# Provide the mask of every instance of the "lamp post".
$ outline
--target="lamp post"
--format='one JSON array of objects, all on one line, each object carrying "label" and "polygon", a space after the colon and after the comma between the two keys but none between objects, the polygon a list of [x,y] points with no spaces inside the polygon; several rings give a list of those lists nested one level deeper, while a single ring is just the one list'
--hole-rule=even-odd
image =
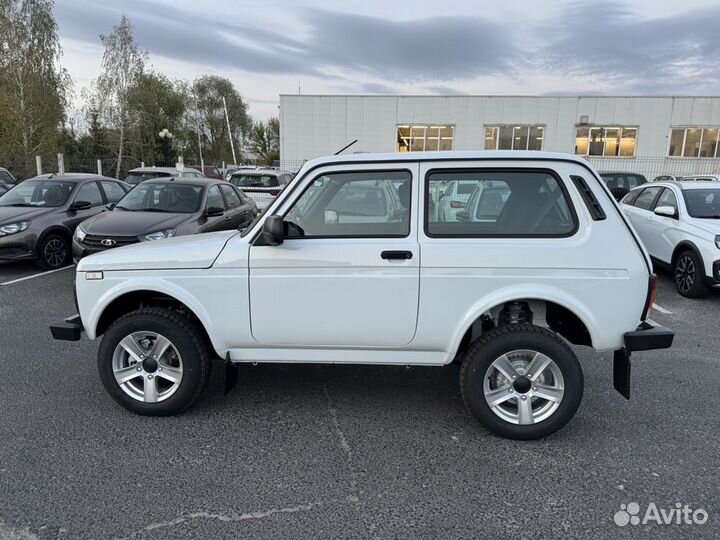
[{"label": "lamp post", "polygon": [[161,142],[161,147],[164,160],[166,163],[171,161],[172,157],[171,155],[173,134],[169,130],[165,128],[158,133],[158,137],[160,138]]}]

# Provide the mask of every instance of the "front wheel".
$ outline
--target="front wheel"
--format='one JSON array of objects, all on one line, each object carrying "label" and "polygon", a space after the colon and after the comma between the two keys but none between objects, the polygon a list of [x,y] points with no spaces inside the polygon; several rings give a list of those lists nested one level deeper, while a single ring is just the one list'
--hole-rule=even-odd
[{"label": "front wheel", "polygon": [[65,237],[57,234],[49,234],[43,239],[38,247],[38,254],[37,265],[42,269],[47,270],[51,270],[63,267],[71,262],[71,252],[70,245]]},{"label": "front wheel", "polygon": [[698,255],[693,250],[687,250],[679,255],[676,260],[673,268],[675,285],[678,291],[682,296],[690,298],[697,298],[702,297],[708,294],[708,288],[703,282],[703,264]]},{"label": "front wheel", "polygon": [[581,368],[576,356],[565,342],[549,330],[528,324],[509,324],[490,331],[475,342],[466,355],[460,374],[460,385],[463,398],[471,413],[492,432],[504,437],[514,439],[539,439],[561,429],[574,415],[582,399],[584,382]]},{"label": "front wheel", "polygon": [[142,415],[163,416],[180,413],[192,405],[206,385],[211,368],[210,346],[204,333],[198,324],[178,312],[161,308],[142,308],[118,319],[106,332],[99,349],[98,358],[98,368],[103,385],[112,398],[126,409]]}]

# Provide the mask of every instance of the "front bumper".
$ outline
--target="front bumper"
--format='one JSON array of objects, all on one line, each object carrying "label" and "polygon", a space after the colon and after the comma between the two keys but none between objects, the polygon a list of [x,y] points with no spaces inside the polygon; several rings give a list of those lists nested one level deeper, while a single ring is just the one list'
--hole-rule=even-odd
[{"label": "front bumper", "polygon": [[80,315],[78,314],[50,326],[50,329],[54,339],[68,341],[79,341],[84,330]]},{"label": "front bumper", "polygon": [[635,331],[624,333],[624,348],[614,351],[613,362],[613,384],[615,389],[628,400],[630,397],[631,353],[635,351],[644,351],[670,348],[674,338],[674,332],[661,326],[654,326],[647,322],[642,322]]},{"label": "front bumper", "polygon": [[31,228],[22,232],[0,237],[0,261],[11,261],[31,259],[35,259],[36,255],[35,251],[38,235],[34,229]]}]

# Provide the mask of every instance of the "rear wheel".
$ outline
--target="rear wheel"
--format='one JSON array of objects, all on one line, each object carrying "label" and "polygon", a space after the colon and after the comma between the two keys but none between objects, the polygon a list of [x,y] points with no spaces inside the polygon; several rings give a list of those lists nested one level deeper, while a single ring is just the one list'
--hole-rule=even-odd
[{"label": "rear wheel", "polygon": [[708,295],[708,288],[703,281],[703,265],[699,256],[693,250],[687,250],[679,255],[676,260],[673,269],[675,285],[678,291],[682,296],[690,298],[698,298]]},{"label": "rear wheel", "polygon": [[211,364],[210,345],[198,324],[177,312],[162,308],[142,308],[118,319],[105,334],[98,353],[98,367],[103,385],[114,400],[127,409],[142,415],[162,416],[180,413],[192,405],[206,385],[209,376]]},{"label": "rear wheel", "polygon": [[467,353],[461,370],[460,383],[463,398],[468,408],[489,430],[503,437],[514,439],[536,439],[549,435],[562,427],[573,417],[582,399],[584,382],[581,367],[575,355],[565,342],[549,330],[528,324],[510,324],[492,330],[475,342]]},{"label": "rear wheel", "polygon": [[38,256],[37,263],[40,268],[50,270],[60,268],[70,263],[71,259],[70,245],[66,238],[57,234],[48,234],[41,242],[38,248]]}]

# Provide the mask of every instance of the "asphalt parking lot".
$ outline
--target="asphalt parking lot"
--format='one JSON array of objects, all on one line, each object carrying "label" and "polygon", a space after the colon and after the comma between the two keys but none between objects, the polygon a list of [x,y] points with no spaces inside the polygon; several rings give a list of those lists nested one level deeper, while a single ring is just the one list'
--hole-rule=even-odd
[{"label": "asphalt parking lot", "polygon": [[[586,379],[585,397],[576,418],[557,434],[537,442],[513,442],[490,435],[468,415],[460,397],[457,368],[420,368],[262,365],[241,367],[239,387],[224,397],[222,366],[216,364],[209,390],[189,413],[173,418],[143,418],[122,410],[103,392],[95,366],[96,342],[53,342],[47,325],[72,313],[72,269],[16,281],[39,273],[30,265],[0,265],[0,336],[0,538],[135,539],[186,538],[703,538],[720,537],[720,421],[717,414],[720,402],[720,292],[700,301],[680,298],[667,275],[661,275],[654,320],[677,331],[675,346],[669,350],[634,355],[632,400],[626,401],[611,388],[611,355],[578,348]],[[613,515],[629,502],[672,509],[677,502],[706,510],[710,518],[705,525],[615,525]]]}]

